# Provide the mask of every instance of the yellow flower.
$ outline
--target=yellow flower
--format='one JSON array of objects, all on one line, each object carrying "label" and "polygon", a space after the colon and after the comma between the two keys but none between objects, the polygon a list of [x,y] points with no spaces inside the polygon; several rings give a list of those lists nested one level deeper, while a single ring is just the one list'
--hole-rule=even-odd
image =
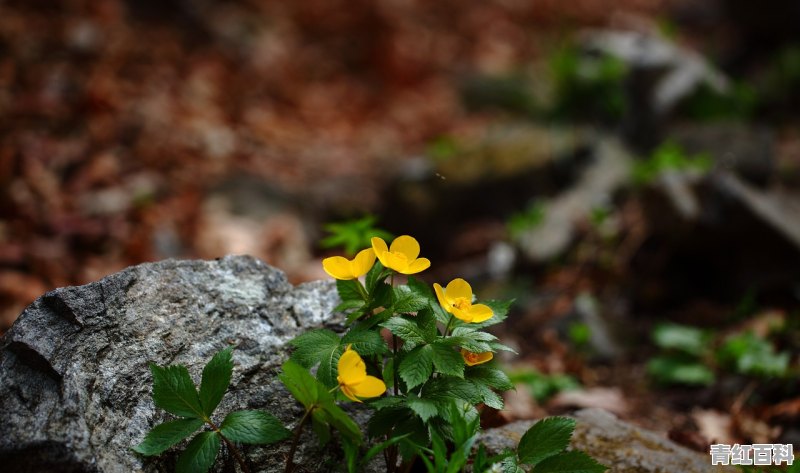
[{"label": "yellow flower", "polygon": [[489,319],[493,316],[493,312],[491,308],[483,304],[472,304],[472,299],[473,295],[471,287],[465,280],[459,278],[451,281],[446,288],[442,288],[439,284],[435,283],[433,285],[440,304],[445,310],[464,322],[473,323],[477,323],[485,321]]},{"label": "yellow flower", "polygon": [[359,252],[352,261],[340,256],[325,258],[322,262],[323,268],[325,272],[336,279],[343,280],[348,280],[355,279],[367,273],[373,265],[376,258],[373,248],[369,248]]},{"label": "yellow flower", "polygon": [[461,350],[461,354],[465,362],[469,366],[473,366],[481,364],[490,361],[493,357],[493,353],[491,352],[476,353],[468,351],[462,348]]},{"label": "yellow flower", "polygon": [[420,247],[416,239],[407,235],[396,237],[389,248],[384,240],[378,237],[373,237],[371,240],[373,248],[377,257],[383,266],[394,270],[403,274],[416,274],[430,267],[430,261],[426,258],[418,258],[420,251]]},{"label": "yellow flower", "polygon": [[348,346],[340,358],[338,364],[338,375],[337,379],[342,392],[350,399],[356,402],[360,402],[359,397],[365,398],[381,396],[386,390],[386,386],[384,382],[378,378],[366,374],[366,366],[359,354]]}]

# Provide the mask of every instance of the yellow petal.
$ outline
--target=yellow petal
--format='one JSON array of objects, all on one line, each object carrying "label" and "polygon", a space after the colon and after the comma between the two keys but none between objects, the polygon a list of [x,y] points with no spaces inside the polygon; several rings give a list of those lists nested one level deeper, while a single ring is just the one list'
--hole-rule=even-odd
[{"label": "yellow petal", "polygon": [[407,235],[403,235],[396,238],[391,244],[389,251],[393,253],[396,252],[404,254],[409,262],[415,260],[419,255],[420,251],[420,247],[416,239]]},{"label": "yellow petal", "polygon": [[353,279],[355,277],[352,273],[350,261],[343,257],[339,256],[335,256],[333,257],[325,258],[322,262],[323,268],[325,272],[336,279],[345,280]]},{"label": "yellow petal", "polygon": [[364,398],[376,397],[382,395],[386,390],[386,385],[381,379],[368,375],[361,383],[351,386],[353,392],[356,396]]},{"label": "yellow petal", "polygon": [[376,257],[374,250],[372,248],[368,248],[359,252],[353,260],[351,264],[352,273],[354,277],[360,277],[367,273],[372,267],[375,261]]},{"label": "yellow petal", "polygon": [[358,399],[353,391],[346,385],[341,385],[341,389],[342,391],[345,395],[347,397],[353,401],[358,402],[363,402]]},{"label": "yellow petal", "polygon": [[447,299],[443,289],[438,283],[434,283],[433,286],[439,302],[445,311],[450,312],[452,308],[450,304]]},{"label": "yellow petal", "polygon": [[372,237],[371,240],[372,247],[377,257],[381,262],[384,267],[388,267],[387,263],[385,258],[388,253],[389,249],[385,241],[378,237]]},{"label": "yellow petal", "polygon": [[468,323],[473,322],[471,314],[467,311],[465,311],[454,306],[451,306],[450,312],[457,318],[463,321]]},{"label": "yellow petal", "polygon": [[472,323],[479,323],[485,321],[489,319],[493,316],[493,312],[491,308],[483,304],[474,304],[468,311]]},{"label": "yellow petal", "polygon": [[382,263],[387,267],[399,272],[404,272],[407,268],[409,262],[404,255],[399,253],[388,252],[384,254],[385,263],[382,259]]},{"label": "yellow petal", "polygon": [[454,300],[460,298],[465,298],[468,302],[472,302],[472,290],[470,285],[464,279],[458,278],[453,280],[447,285],[445,292],[449,300]]},{"label": "yellow petal", "polygon": [[461,354],[465,362],[469,366],[473,366],[488,362],[493,358],[493,352],[474,353],[461,348]]},{"label": "yellow petal", "polygon": [[430,261],[426,258],[419,258],[410,263],[405,270],[400,272],[404,274],[415,274],[423,271],[431,265]]},{"label": "yellow petal", "polygon": [[338,378],[341,384],[349,386],[362,382],[366,376],[366,368],[365,364],[357,352],[353,350],[347,349],[341,356],[338,363]]}]

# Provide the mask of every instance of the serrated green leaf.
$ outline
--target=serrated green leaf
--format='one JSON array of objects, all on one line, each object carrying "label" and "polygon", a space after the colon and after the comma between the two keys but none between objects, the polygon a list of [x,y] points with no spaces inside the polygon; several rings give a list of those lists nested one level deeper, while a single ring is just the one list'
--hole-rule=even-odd
[{"label": "serrated green leaf", "polygon": [[450,336],[438,342],[444,345],[453,346],[458,346],[475,353],[480,353],[489,351],[493,351],[489,343],[480,341],[477,341],[467,337],[461,336]]},{"label": "serrated green leaf", "polygon": [[511,305],[512,305],[514,301],[513,299],[504,301],[500,300],[491,300],[483,301],[482,303],[490,307],[493,312],[493,316],[489,319],[483,322],[472,324],[470,325],[476,328],[483,328],[497,324],[504,321],[507,317],[507,314]]},{"label": "serrated green leaf", "polygon": [[410,396],[407,401],[408,407],[421,418],[423,422],[427,422],[431,418],[438,415],[438,408],[436,403],[429,399],[412,396]]},{"label": "serrated green leaf", "polygon": [[156,406],[178,416],[196,418],[203,418],[203,411],[197,391],[186,367],[181,365],[168,366],[163,368],[151,363],[150,367],[153,378],[153,399]]},{"label": "serrated green leaf", "polygon": [[423,336],[427,343],[431,343],[436,340],[439,335],[437,324],[437,320],[429,306],[424,309],[418,311],[415,320],[416,324],[421,329]]},{"label": "serrated green leaf", "polygon": [[410,343],[417,344],[425,343],[424,332],[418,327],[416,323],[399,316],[392,317],[381,324],[381,326],[389,330],[393,334]]},{"label": "serrated green leaf", "polygon": [[217,353],[204,368],[199,393],[200,401],[206,415],[210,417],[222,399],[230,383],[233,370],[232,352],[232,348],[229,347]]},{"label": "serrated green leaf", "polygon": [[433,369],[433,348],[429,345],[424,345],[415,348],[404,356],[399,366],[398,373],[409,389],[411,389],[425,382],[431,376]]},{"label": "serrated green leaf", "polygon": [[342,313],[353,310],[362,309],[365,307],[366,303],[362,300],[357,300],[353,299],[353,300],[344,301],[336,306],[333,310],[336,313]]},{"label": "serrated green leaf", "polygon": [[456,398],[465,401],[474,405],[483,402],[483,397],[475,384],[468,380],[447,376],[431,379],[424,387],[425,396],[438,402],[449,402]]},{"label": "serrated green leaf", "polygon": [[382,282],[378,282],[373,292],[370,293],[370,308],[387,307],[391,306],[393,293],[392,288],[388,283]]},{"label": "serrated green leaf", "polygon": [[492,388],[502,391],[513,389],[514,386],[507,375],[502,370],[485,366],[473,366],[467,368],[465,374],[466,378],[476,382],[484,384]]},{"label": "serrated green leaf", "polygon": [[388,349],[385,341],[377,331],[373,330],[366,330],[352,329],[342,339],[342,345],[352,345],[352,349],[359,353],[359,355],[366,356],[377,355],[385,353]]},{"label": "serrated green leaf", "polygon": [[574,419],[563,417],[548,417],[537,422],[524,434],[519,443],[518,454],[520,462],[525,464],[534,465],[549,457],[553,456],[563,451],[568,445],[576,424]]},{"label": "serrated green leaf", "polygon": [[272,415],[264,411],[250,410],[233,411],[226,416],[220,428],[220,432],[231,441],[247,444],[268,444],[280,441],[288,437],[292,433],[283,426],[279,420]]},{"label": "serrated green leaf", "polygon": [[351,280],[336,280],[336,286],[338,294],[342,301],[359,300],[364,301],[364,297],[359,289],[360,282],[355,279]]},{"label": "serrated green leaf", "polygon": [[179,458],[176,464],[176,473],[205,473],[213,466],[220,447],[220,436],[215,432],[202,432],[193,438]]},{"label": "serrated green leaf", "polygon": [[299,363],[309,369],[321,361],[330,357],[332,352],[340,346],[341,342],[340,336],[328,329],[317,329],[302,334],[292,339],[289,343],[296,348],[292,355],[292,359]]},{"label": "serrated green leaf", "polygon": [[413,277],[409,276],[407,284],[411,292],[419,296],[419,297],[427,299],[430,302],[436,302],[435,296],[430,286],[423,282]]},{"label": "serrated green leaf", "polygon": [[409,313],[418,311],[428,306],[429,302],[428,298],[413,291],[407,286],[402,285],[394,288],[393,295],[392,307],[395,313]]},{"label": "serrated green leaf", "polygon": [[318,329],[302,334],[289,342],[296,348],[291,358],[306,368],[310,368],[319,363],[317,374],[318,379],[331,388],[335,383],[338,360],[344,350],[344,345],[337,334],[327,329]]},{"label": "serrated green leaf", "polygon": [[454,350],[452,346],[438,343],[431,344],[433,351],[433,362],[436,371],[443,374],[460,378],[464,377],[465,364],[463,358],[460,353]]},{"label": "serrated green leaf", "polygon": [[533,473],[602,473],[608,470],[607,467],[599,463],[584,452],[575,450],[576,451],[563,452],[543,460],[533,469]]},{"label": "serrated green leaf", "polygon": [[487,385],[479,383],[473,383],[477,389],[480,393],[483,403],[487,406],[493,408],[497,410],[502,410],[504,406],[503,398],[493,391]]},{"label": "serrated green leaf", "polygon": [[284,385],[296,399],[308,409],[313,405],[319,402],[321,386],[319,382],[311,376],[307,370],[299,364],[291,360],[287,360],[282,366],[282,372],[278,376]]},{"label": "serrated green leaf", "polygon": [[160,454],[187,437],[200,428],[205,423],[200,419],[191,418],[189,419],[181,419],[162,423],[151,429],[142,442],[134,447],[133,450],[146,456],[151,456]]}]

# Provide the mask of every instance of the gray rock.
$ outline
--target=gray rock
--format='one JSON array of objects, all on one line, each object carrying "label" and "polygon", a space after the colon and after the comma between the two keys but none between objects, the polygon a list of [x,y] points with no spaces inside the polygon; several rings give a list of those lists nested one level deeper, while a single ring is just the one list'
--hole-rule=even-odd
[{"label": "gray rock", "polygon": [[[711,466],[710,456],[692,451],[654,433],[621,421],[606,411],[597,408],[580,410],[574,414],[577,424],[571,443],[571,448],[583,450],[600,462],[610,467],[609,473],[685,473],[738,472],[735,467]],[[489,429],[478,440],[484,443],[490,453],[498,453],[507,448],[515,448],[523,434],[533,425],[536,421],[519,421],[499,428]]]},{"label": "gray rock", "polygon": [[[217,411],[221,418],[230,411],[244,408],[269,410],[291,428],[303,414],[300,405],[285,391],[275,375],[286,356],[286,341],[307,329],[341,322],[330,317],[338,298],[333,285],[324,281],[290,286],[283,273],[251,257],[233,256],[214,261],[166,261],[135,266],[85,286],[61,288],[46,294],[29,306],[0,341],[0,396],[3,414],[0,418],[0,463],[5,472],[139,472],[174,471],[175,451],[156,458],[144,458],[130,450],[152,426],[172,417],[154,406],[151,397],[152,382],[147,363],[186,365],[197,383],[203,366],[216,351],[233,344],[235,368],[231,388]],[[243,446],[252,471],[282,471],[289,441],[275,446]],[[301,471],[325,471],[333,468],[325,463],[339,460],[321,449],[310,433],[305,433],[296,458]],[[236,471],[230,454],[223,449],[214,471]]]}]

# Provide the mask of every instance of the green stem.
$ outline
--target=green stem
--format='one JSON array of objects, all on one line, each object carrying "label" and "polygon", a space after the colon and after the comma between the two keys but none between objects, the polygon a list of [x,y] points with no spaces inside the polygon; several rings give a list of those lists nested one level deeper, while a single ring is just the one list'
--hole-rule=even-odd
[{"label": "green stem", "polygon": [[447,337],[449,334],[449,332],[451,325],[453,322],[455,318],[454,317],[451,313],[447,324],[445,328],[444,337]]},{"label": "green stem", "polygon": [[364,301],[368,301],[369,300],[369,296],[366,290],[362,284],[357,278],[356,280],[357,288]]},{"label": "green stem", "polygon": [[295,429],[291,446],[288,455],[285,468],[284,473],[290,473],[293,469],[294,465],[293,460],[299,441],[302,430],[308,418],[312,411],[316,406],[314,405],[307,409],[300,422]]},{"label": "green stem", "polygon": [[204,418],[205,422],[215,431],[224,442],[229,450],[231,451],[234,457],[244,473],[250,473],[250,471],[246,464],[242,455],[238,448],[236,448],[234,444],[222,434],[218,426],[217,426],[208,418]]}]

